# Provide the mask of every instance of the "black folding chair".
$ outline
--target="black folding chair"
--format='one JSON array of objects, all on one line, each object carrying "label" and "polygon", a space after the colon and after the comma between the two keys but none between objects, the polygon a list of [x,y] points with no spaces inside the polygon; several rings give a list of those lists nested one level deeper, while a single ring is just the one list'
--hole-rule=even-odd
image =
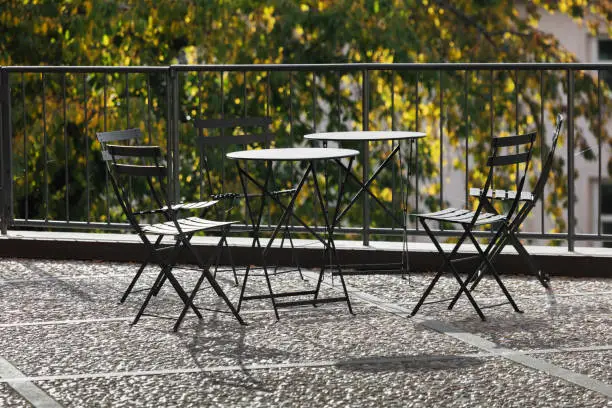
[{"label": "black folding chair", "polygon": [[[553,165],[554,156],[558,140],[564,120],[563,114],[558,114],[550,149],[542,165],[542,169],[539,177],[532,192],[521,192],[519,196],[517,191],[507,190],[490,190],[486,193],[488,199],[485,203],[487,211],[496,212],[495,208],[489,204],[494,194],[496,200],[518,200],[521,204],[513,219],[508,222],[508,226],[503,232],[503,236],[498,240],[490,251],[489,261],[493,262],[507,244],[511,244],[526,264],[531,274],[537,277],[540,282],[545,288],[549,289],[549,275],[539,267],[534,259],[527,251],[516,235],[520,227],[542,196]],[[486,264],[481,264],[470,278],[471,284],[470,291],[474,290],[482,278]],[[479,196],[483,193],[482,189],[472,188],[469,194],[473,196]],[[460,296],[458,292],[448,307],[452,308]]]},{"label": "black folding chair", "polygon": [[[253,246],[261,247],[259,239],[259,232],[264,212],[264,206],[265,200],[261,192],[245,194],[237,191],[246,191],[240,183],[245,183],[242,177],[234,177],[232,186],[232,178],[227,174],[233,170],[226,168],[226,152],[251,148],[268,148],[274,140],[274,135],[269,128],[273,120],[269,117],[231,117],[218,119],[194,119],[194,125],[197,130],[201,169],[203,176],[201,190],[206,192],[210,198],[225,203],[223,219],[229,218],[232,211],[235,207],[237,201],[244,200],[245,204],[244,212],[247,219],[243,220],[244,224],[252,226]],[[282,272],[298,271],[301,278],[303,277],[288,224],[286,224],[281,239],[280,247],[284,248],[286,238],[292,250],[292,256],[296,269],[286,270]],[[274,197],[286,196],[291,197],[296,188],[274,189],[270,192]],[[258,208],[254,208],[253,201],[260,199],[260,204]],[[279,273],[276,267],[274,273]],[[230,168],[234,169],[233,162]]]},{"label": "black folding chair", "polygon": [[[222,298],[232,313],[240,323],[244,323],[236,310],[212,275],[209,270],[215,259],[227,244],[226,234],[232,222],[224,221],[213,221],[197,217],[180,218],[178,214],[180,210],[187,208],[200,208],[196,205],[170,204],[165,187],[167,172],[159,146],[136,146],[112,144],[108,141],[123,141],[132,139],[140,133],[136,128],[124,131],[104,132],[96,134],[103,147],[103,154],[111,157],[106,161],[113,189],[125,215],[132,228],[142,240],[147,250],[147,257],[143,265],[154,263],[160,266],[161,270],[156,279],[132,324],[136,324],[144,312],[152,296],[157,293],[164,281],[168,280],[185,305],[174,326],[174,330],[177,330],[190,307],[198,317],[203,318],[193,301],[205,278],[218,296]],[[201,274],[191,294],[187,294],[172,272],[180,255],[183,250],[188,250],[195,258]],[[194,234],[201,231],[219,231],[220,237],[215,250],[206,262],[190,243]],[[141,187],[138,198],[150,197],[153,208],[137,211],[133,204],[136,198],[133,190]],[[153,218],[162,221],[154,223],[141,223],[142,217]],[[174,243],[164,243],[163,238],[167,236],[174,237]],[[148,237],[155,237],[154,242]]]},{"label": "black folding chair", "polygon": [[[141,130],[137,128],[132,129],[104,132],[98,132],[97,136],[102,148],[101,152],[103,160],[109,165],[113,160],[106,147],[108,143],[136,144],[140,143],[143,136]],[[198,210],[202,212],[202,217],[208,209],[217,204],[218,200],[209,200],[190,203],[179,203],[172,206],[173,210]],[[150,254],[143,262],[125,291],[119,302],[123,304],[133,289],[150,260]],[[153,207],[158,209],[163,207],[163,203],[157,196],[153,196]],[[160,246],[163,236],[159,236],[154,244],[155,248]]]},{"label": "black folding chair", "polygon": [[[416,215],[418,219],[444,260],[439,270],[412,311],[412,315],[416,314],[447,267],[454,276],[460,287],[458,296],[464,293],[482,320],[486,319],[466,285],[467,280],[463,281],[454,263],[477,259],[479,264],[487,265],[482,270],[491,273],[504,294],[516,312],[521,312],[504,285],[490,258],[491,252],[512,227],[510,223],[515,217],[515,212],[519,210],[520,199],[530,161],[536,132],[513,136],[492,138],[492,152],[487,161],[489,172],[475,211],[465,209],[449,208],[436,212]],[[505,167],[510,167],[522,164],[523,169],[517,185],[516,197],[512,202],[507,213],[501,214],[496,211],[492,201],[496,195],[489,196],[489,192],[492,188],[494,170]],[[427,224],[426,220],[438,221],[442,223],[458,224],[465,230],[450,253],[446,254],[431,229]],[[494,231],[484,251],[473,234],[474,228],[491,225]],[[477,251],[477,255],[470,257],[464,257],[459,254],[459,249],[468,237]]]}]

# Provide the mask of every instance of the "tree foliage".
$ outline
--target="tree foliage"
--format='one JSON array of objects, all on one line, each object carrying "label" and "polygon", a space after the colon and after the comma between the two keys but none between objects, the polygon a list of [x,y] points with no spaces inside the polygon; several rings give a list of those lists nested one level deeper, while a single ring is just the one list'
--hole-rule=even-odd
[{"label": "tree foliage", "polygon": [[[27,0],[0,4],[0,27],[4,35],[0,48],[1,65],[56,65],[159,66],[173,64],[347,63],[364,62],[396,63],[465,62],[575,62],[575,56],[562,47],[556,38],[537,27],[543,13],[560,14],[587,28],[594,35],[612,35],[612,2],[575,0],[517,2],[493,0],[367,0],[273,1],[233,0],[152,1]],[[169,131],[165,74],[139,75],[76,73],[67,76],[27,74],[12,79],[13,101],[25,96],[29,103],[14,107],[15,150],[22,159],[15,160],[18,207],[28,198],[29,217],[61,217],[70,211],[75,218],[105,220],[108,212],[104,198],[104,173],[95,162],[94,132],[109,127],[139,126],[160,143]],[[456,69],[442,72],[430,71],[371,71],[368,128],[417,129],[428,132],[428,142],[419,145],[421,183],[410,205],[421,201],[432,209],[454,198],[442,195],[451,173],[468,173],[467,184],[482,183],[482,169],[490,136],[524,131],[550,122],[556,112],[566,109],[567,72],[561,71],[477,71]],[[239,72],[213,73],[194,70],[179,73],[181,164],[181,193],[188,199],[201,194],[201,160],[195,147],[192,117],[226,114],[271,115],[280,136],[278,144],[299,143],[299,135],[318,129],[339,130],[363,127],[362,72],[254,72],[244,75]],[[605,85],[599,91],[596,73],[579,72],[576,78],[576,121],[583,120],[584,126],[576,128],[576,150],[589,152],[591,147],[585,132],[601,135],[602,143],[611,144],[606,130],[610,93]],[[560,157],[546,210],[553,217],[555,230],[564,230],[561,207],[567,196],[567,176],[562,173],[565,163]],[[389,200],[399,204],[392,180],[384,179],[373,188]],[[52,208],[40,209],[45,195],[44,184],[50,185]],[[374,208],[373,225],[386,226],[385,214]],[[382,156],[391,146],[372,146],[372,159]],[[498,185],[513,183],[512,174],[499,174]],[[92,196],[83,193],[86,178],[91,182]],[[360,211],[353,212],[353,225],[359,225]],[[41,154],[41,146],[48,145],[48,158]],[[409,191],[416,191],[416,180],[411,179]],[[607,108],[601,116],[591,114]],[[62,81],[68,81],[65,94]],[[63,205],[70,194],[70,205]]]}]

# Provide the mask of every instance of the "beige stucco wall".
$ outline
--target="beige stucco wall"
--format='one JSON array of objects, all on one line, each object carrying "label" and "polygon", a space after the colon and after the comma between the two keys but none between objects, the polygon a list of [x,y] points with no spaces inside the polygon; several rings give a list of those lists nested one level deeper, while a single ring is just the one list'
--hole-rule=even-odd
[{"label": "beige stucco wall", "polygon": [[[584,152],[574,151],[575,168],[578,174],[575,184],[575,192],[578,199],[575,209],[575,215],[577,220],[576,233],[596,233],[598,217],[598,178],[599,164],[597,158],[597,138],[586,127],[584,121],[576,121],[575,126],[584,130],[585,136],[596,157],[595,161],[586,161]],[[575,54],[580,62],[597,62],[597,39],[590,36],[587,30],[573,22],[569,17],[559,14],[550,14],[543,10],[539,28],[543,31],[550,33],[556,36],[564,47]],[[447,165],[446,169],[445,198],[452,205],[463,205],[464,183],[464,177],[462,173],[452,171],[450,164],[452,160],[450,155],[446,157]],[[542,230],[540,213],[541,209],[537,206],[523,227],[523,230],[537,232]],[[607,144],[603,144],[601,156],[602,168],[602,178],[609,178],[607,171],[607,163],[610,157],[610,150]],[[558,147],[557,154],[564,158],[567,166],[568,157],[566,140],[567,126],[563,130],[564,144]],[[553,124],[547,122],[545,140],[549,143],[552,138]],[[549,231],[552,227],[552,222],[545,218],[544,231]],[[582,242],[578,245],[590,245],[590,243]],[[612,126],[607,130],[612,135]],[[597,115],[597,111],[592,114]]]},{"label": "beige stucco wall", "polygon": [[[583,154],[579,152],[574,154],[576,169],[579,175],[575,185],[576,194],[579,200],[576,207],[577,232],[593,233],[597,232],[598,198],[598,185],[597,181],[599,166],[598,161],[586,161]],[[551,14],[544,11],[540,23],[541,30],[555,35],[563,46],[576,55],[580,62],[599,62],[597,45],[599,39],[590,35],[585,28],[577,25],[567,16],[559,14]],[[603,144],[601,153],[602,169],[602,178],[609,178],[607,171],[607,163],[610,157],[610,150],[608,144]],[[597,137],[585,128],[584,123],[579,122],[575,125],[584,128],[589,145],[594,149],[595,156],[597,156]],[[608,132],[612,132],[612,127],[608,127]],[[598,111],[592,114],[597,115]]]}]

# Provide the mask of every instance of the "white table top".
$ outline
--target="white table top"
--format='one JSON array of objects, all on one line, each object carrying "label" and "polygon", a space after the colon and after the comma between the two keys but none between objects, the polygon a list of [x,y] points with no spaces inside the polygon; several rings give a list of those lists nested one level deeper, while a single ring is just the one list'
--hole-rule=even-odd
[{"label": "white table top", "polygon": [[393,140],[416,139],[425,137],[425,133],[421,132],[403,131],[346,131],[344,132],[329,132],[308,134],[304,136],[305,139],[316,140],[339,141],[365,141],[388,140]]},{"label": "white table top", "polygon": [[314,148],[306,147],[304,148],[280,148],[245,150],[228,153],[226,156],[230,159],[241,160],[260,160],[265,161],[269,160],[278,161],[322,160],[329,159],[337,159],[357,156],[359,151],[352,149],[330,148]]}]

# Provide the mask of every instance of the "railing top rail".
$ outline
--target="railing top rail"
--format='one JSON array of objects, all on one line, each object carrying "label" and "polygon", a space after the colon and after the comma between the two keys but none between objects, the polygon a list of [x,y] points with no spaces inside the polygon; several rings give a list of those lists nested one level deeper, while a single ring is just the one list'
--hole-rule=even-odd
[{"label": "railing top rail", "polygon": [[155,66],[3,66],[2,69],[11,72],[101,72],[162,72],[170,70],[183,71],[280,71],[331,71],[390,70],[420,71],[435,70],[569,70],[587,70],[612,69],[612,62],[600,62],[598,63],[338,63],[316,64],[215,64]]},{"label": "railing top rail", "polygon": [[109,72],[113,73],[118,72],[139,73],[146,72],[165,72],[169,70],[171,66],[90,66],[3,66],[2,68],[10,72],[44,73],[49,72],[64,72],[85,73],[98,72],[100,73]]},{"label": "railing top rail", "polygon": [[171,65],[172,69],[179,71],[194,71],[198,70],[215,71],[251,71],[255,70],[262,71],[327,71],[331,70],[338,71],[383,70],[402,70],[413,71],[436,70],[569,70],[585,70],[612,69],[612,62],[604,63],[341,63],[319,64],[214,64],[192,65]]}]

